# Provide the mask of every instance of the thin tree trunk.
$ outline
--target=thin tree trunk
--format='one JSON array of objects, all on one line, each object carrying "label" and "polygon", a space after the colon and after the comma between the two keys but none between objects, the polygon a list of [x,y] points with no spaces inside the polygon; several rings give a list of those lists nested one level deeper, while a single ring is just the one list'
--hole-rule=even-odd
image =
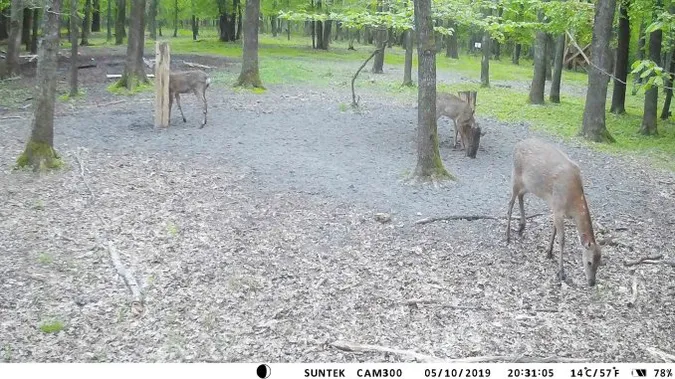
[{"label": "thin tree trunk", "polygon": [[178,15],[179,9],[178,4],[178,0],[174,0],[174,28],[173,37],[175,38],[177,37],[178,27]]},{"label": "thin tree trunk", "polygon": [[414,38],[412,29],[405,30],[405,54],[404,73],[403,86],[413,86],[411,71],[412,71],[413,51],[413,38]]},{"label": "thin tree trunk", "polygon": [[31,167],[35,170],[46,168],[58,168],[61,164],[58,155],[53,148],[54,107],[55,103],[57,78],[57,55],[59,44],[59,34],[61,6],[60,0],[47,0],[45,4],[43,37],[40,48],[36,74],[37,80],[34,111],[30,137],[23,152],[17,159],[17,167]]},{"label": "thin tree trunk", "polygon": [[324,47],[323,21],[316,21],[315,26],[316,24],[316,31],[315,29],[316,35],[316,40],[317,38],[316,47],[318,49],[323,49]]},{"label": "thin tree trunk", "polygon": [[[539,29],[536,34],[534,49],[534,73],[529,95],[529,102],[532,104],[544,104],[545,91],[546,69],[546,42],[547,36],[545,32]],[[541,23],[544,17],[542,10],[538,11],[538,17]]]},{"label": "thin tree trunk", "polygon": [[594,65],[608,72],[611,58],[609,49],[612,32],[612,27],[616,4],[616,0],[598,0],[595,10],[591,48],[591,61],[594,66],[589,66],[588,81],[588,86],[581,130],[579,134],[589,140],[597,142],[614,142],[614,139],[606,128],[606,113],[605,109],[609,77]]},{"label": "thin tree trunk", "polygon": [[78,64],[77,60],[78,54],[78,17],[77,13],[78,7],[78,0],[71,0],[70,5],[71,9],[70,16],[70,31],[71,29],[70,38],[71,45],[70,76],[70,97],[76,97],[78,94]]},{"label": "thin tree trunk", "polygon": [[144,44],[145,35],[144,30],[145,4],[145,0],[132,0],[132,7],[130,16],[129,37],[128,37],[126,58],[124,72],[119,82],[117,83],[118,87],[124,87],[132,91],[138,85],[147,83],[148,81],[145,71],[145,64],[143,60]]},{"label": "thin tree trunk", "polygon": [[[653,86],[645,92],[644,105],[644,110],[640,133],[644,135],[658,135],[657,124],[658,86]],[[649,38],[649,59],[660,65],[662,38],[662,30],[658,29],[650,33]],[[659,9],[662,4],[662,0],[656,0],[656,9]],[[651,75],[644,79],[649,79]]]},{"label": "thin tree trunk", "polygon": [[33,15],[32,32],[30,50],[31,54],[37,54],[38,46],[38,34],[40,21],[40,17],[39,8],[33,8]]},{"label": "thin tree trunk", "polygon": [[553,103],[560,103],[560,91],[562,75],[564,55],[565,43],[565,34],[561,34],[557,37],[555,45],[554,66],[552,76],[552,80],[549,99]]},{"label": "thin tree trunk", "polygon": [[258,47],[258,36],[260,5],[260,0],[247,0],[246,4],[245,21],[245,27],[243,45],[243,55],[241,72],[237,81],[236,86],[249,86],[259,88],[264,88],[260,79],[259,72]]},{"label": "thin tree trunk", "polygon": [[7,15],[6,14],[7,9],[0,9],[0,40],[4,40],[8,38],[9,36],[8,32],[9,24],[9,19]]},{"label": "thin tree trunk", "polygon": [[22,41],[25,45],[26,51],[30,50],[30,46],[31,42],[30,40],[31,28],[33,22],[32,19],[33,14],[31,8],[24,8],[23,12],[22,35]]},{"label": "thin tree trunk", "polygon": [[449,37],[447,42],[446,51],[446,57],[454,59],[459,59],[458,52],[457,25],[450,19],[447,24],[449,28],[453,29],[453,33]]},{"label": "thin tree trunk", "polygon": [[610,113],[621,114],[625,113],[625,108],[626,82],[628,73],[630,38],[630,22],[628,14],[629,0],[621,1],[619,12],[617,53],[614,74],[615,75]]},{"label": "thin tree trunk", "polygon": [[199,28],[198,24],[198,20],[194,14],[193,13],[191,21],[192,35],[194,41],[196,41],[198,38]]},{"label": "thin tree trunk", "polygon": [[[663,108],[661,114],[661,120],[668,120],[671,114],[670,109],[672,98],[673,92],[672,88],[673,84],[673,80],[669,76],[669,79],[665,83],[666,88],[664,90],[666,95]],[[671,54],[669,59],[668,70],[671,73],[675,72],[675,48],[671,48]]]},{"label": "thin tree trunk", "polygon": [[550,34],[546,34],[546,48],[545,50],[546,54],[545,63],[546,61],[545,69],[546,81],[552,81],[552,67],[554,59],[554,45],[552,36]]},{"label": "thin tree trunk", "polygon": [[20,75],[20,61],[19,57],[21,45],[23,13],[23,7],[22,0],[12,0],[12,3],[10,17],[10,26],[9,39],[7,42],[6,67],[7,73],[6,71],[7,76]]},{"label": "thin tree trunk", "polygon": [[242,29],[243,31],[242,22],[243,19],[242,14],[242,9],[241,4],[239,0],[236,0],[237,14],[237,29],[236,33],[235,40],[237,40],[241,39],[242,35]]},{"label": "thin tree trunk", "polygon": [[112,0],[108,0],[107,3],[107,7],[106,26],[107,32],[106,37],[106,41],[108,41],[112,40]]},{"label": "thin tree trunk", "polygon": [[149,18],[148,23],[150,37],[153,41],[157,39],[157,22],[158,4],[159,0],[150,0],[149,14],[148,17]]},{"label": "thin tree trunk", "polygon": [[328,50],[330,42],[330,39],[332,27],[332,21],[330,20],[326,20],[324,24],[323,46],[323,50]]},{"label": "thin tree trunk", "polygon": [[512,63],[516,65],[519,65],[519,61],[521,53],[521,49],[522,45],[518,43],[515,45],[514,52],[512,59]]},{"label": "thin tree trunk", "polygon": [[[640,61],[644,60],[645,54],[646,37],[645,32],[646,27],[644,21],[640,25],[639,32],[638,45],[636,53],[636,59]],[[640,76],[642,71],[635,73],[634,80],[633,79],[634,84],[632,92],[633,96],[636,94],[638,89],[636,84],[642,84],[642,79]]]},{"label": "thin tree trunk", "polygon": [[101,9],[100,0],[93,0],[93,11],[92,15],[91,32],[99,32],[101,28]]},{"label": "thin tree trunk", "polygon": [[117,0],[117,11],[115,25],[115,44],[120,46],[123,42],[125,36],[126,37],[125,29],[126,9],[126,0]]},{"label": "thin tree trunk", "polygon": [[490,87],[489,72],[490,59],[491,51],[491,38],[487,29],[483,34],[481,45],[482,52],[481,67],[481,87]]},{"label": "thin tree trunk", "polygon": [[81,46],[85,46],[89,45],[88,38],[90,29],[91,21],[92,4],[92,0],[86,0],[85,3],[82,31]]},{"label": "thin tree trunk", "polygon": [[439,179],[450,176],[444,167],[439,152],[436,116],[436,50],[431,9],[431,0],[414,0],[414,14],[418,45],[418,122],[417,151],[418,155],[414,176],[423,179]]}]

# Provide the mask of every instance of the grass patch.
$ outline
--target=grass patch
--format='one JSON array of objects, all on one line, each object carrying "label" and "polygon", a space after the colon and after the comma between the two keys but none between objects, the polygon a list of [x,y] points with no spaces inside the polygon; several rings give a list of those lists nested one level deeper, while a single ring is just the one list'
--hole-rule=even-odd
[{"label": "grass patch", "polygon": [[65,102],[86,97],[86,91],[81,89],[80,88],[75,96],[71,96],[70,91],[64,93],[58,97],[59,100]]},{"label": "grass patch", "polygon": [[40,324],[39,329],[44,333],[49,334],[56,333],[64,329],[64,325],[61,321],[57,320],[50,320],[52,321],[47,321]]},{"label": "grass patch", "polygon": [[53,257],[50,255],[46,253],[43,252],[39,254],[38,258],[38,262],[44,265],[47,265],[52,263],[53,261]]},{"label": "grass patch", "polygon": [[132,96],[144,92],[150,92],[154,91],[154,83],[150,78],[147,83],[140,83],[136,85],[130,90],[123,86],[120,86],[117,81],[107,86],[107,91],[113,94],[117,95],[128,96]]}]

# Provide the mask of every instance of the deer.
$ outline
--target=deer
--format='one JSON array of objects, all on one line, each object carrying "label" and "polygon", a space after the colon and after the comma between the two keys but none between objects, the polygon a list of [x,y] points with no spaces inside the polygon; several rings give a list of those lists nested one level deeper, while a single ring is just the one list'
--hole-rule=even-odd
[{"label": "deer", "polygon": [[452,119],[454,126],[454,143],[453,148],[457,148],[458,143],[461,143],[462,148],[466,150],[466,155],[475,159],[481,136],[485,134],[478,125],[474,117],[475,110],[466,102],[453,94],[442,92],[438,92],[436,98],[436,109],[437,121],[442,115]]},{"label": "deer", "polygon": [[583,248],[582,259],[588,286],[593,287],[596,283],[596,273],[601,260],[601,248],[596,242],[589,209],[584,192],[580,168],[577,164],[555,146],[535,138],[528,138],[517,143],[514,148],[512,174],[512,194],[508,204],[507,218],[506,243],[510,243],[510,228],[512,212],[516,198],[519,198],[520,218],[518,232],[521,236],[525,226],[524,194],[531,193],[545,201],[553,212],[553,228],[547,251],[547,258],[552,259],[554,241],[557,234],[560,250],[558,278],[562,281],[567,280],[563,265],[563,254],[565,241],[564,222],[565,218],[572,218],[576,225],[579,241]]},{"label": "deer", "polygon": [[184,122],[186,121],[180,102],[180,94],[193,92],[197,98],[202,100],[203,104],[203,121],[199,128],[203,128],[207,122],[207,102],[205,93],[211,82],[211,80],[205,72],[200,70],[193,70],[189,71],[182,71],[170,72],[169,79],[169,120],[174,97]]}]

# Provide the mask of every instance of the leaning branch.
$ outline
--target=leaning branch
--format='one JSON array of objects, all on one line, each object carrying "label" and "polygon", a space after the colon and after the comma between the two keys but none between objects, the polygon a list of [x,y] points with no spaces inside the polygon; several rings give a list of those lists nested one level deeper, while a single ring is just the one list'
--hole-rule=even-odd
[{"label": "leaning branch", "polygon": [[372,58],[380,51],[384,49],[384,48],[380,49],[377,49],[374,51],[372,53],[363,63],[356,72],[353,77],[351,83],[352,96],[353,100],[352,105],[354,108],[358,107],[358,100],[360,100],[360,96],[357,100],[357,98],[355,94],[354,84],[356,79],[361,71]]},{"label": "leaning branch", "polygon": [[[459,220],[463,220],[472,221],[486,219],[493,220],[506,219],[506,217],[499,217],[487,215],[451,215],[453,216],[448,216],[432,217],[421,219],[415,222],[416,225],[426,224],[438,221]],[[540,213],[528,216],[527,215],[526,219],[530,219],[544,215],[543,213]],[[518,217],[513,217],[513,219],[521,219]]]},{"label": "leaning branch", "polygon": [[646,347],[646,350],[652,355],[661,359],[665,362],[667,363],[671,363],[675,362],[675,355],[668,353],[665,352],[654,347]]},{"label": "leaning branch", "polygon": [[589,359],[581,358],[571,358],[550,356],[541,358],[537,357],[517,356],[482,356],[453,359],[442,359],[434,356],[418,353],[414,351],[397,349],[374,345],[361,345],[343,341],[335,341],[329,345],[339,350],[350,352],[371,352],[388,353],[413,358],[419,362],[424,363],[463,363],[486,362],[504,362],[527,363],[572,363],[589,362]]}]

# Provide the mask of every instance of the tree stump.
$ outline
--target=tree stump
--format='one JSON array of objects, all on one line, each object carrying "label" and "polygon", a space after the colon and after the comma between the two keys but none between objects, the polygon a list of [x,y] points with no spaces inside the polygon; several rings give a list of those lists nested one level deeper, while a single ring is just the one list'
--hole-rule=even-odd
[{"label": "tree stump", "polygon": [[155,127],[159,128],[168,127],[169,123],[170,110],[169,105],[169,84],[170,62],[170,49],[167,42],[158,42],[156,44],[155,74],[155,91],[156,95],[155,100]]}]

